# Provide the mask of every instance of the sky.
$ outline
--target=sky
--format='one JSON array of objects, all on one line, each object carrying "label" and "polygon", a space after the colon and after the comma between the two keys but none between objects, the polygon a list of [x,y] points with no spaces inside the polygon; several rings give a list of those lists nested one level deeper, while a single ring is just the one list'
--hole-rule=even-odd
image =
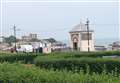
[{"label": "sky", "polygon": [[[2,12],[3,16],[2,17],[2,26],[3,24],[2,31],[4,36],[8,36],[12,34],[13,34],[12,26],[13,27],[14,23],[18,29],[20,29],[21,30],[17,31],[17,37],[19,37],[23,35],[27,35],[30,33],[37,33],[40,39],[52,37],[58,40],[69,40],[69,31],[76,25],[80,23],[80,21],[86,22],[87,17],[90,21],[90,28],[94,30],[95,38],[96,39],[118,39],[119,37],[119,13],[119,6],[118,2],[8,2],[6,1],[11,1],[11,0],[3,0],[4,1],[2,8],[3,9]],[[105,0],[107,1],[116,1],[114,0]],[[51,0],[43,0],[45,1],[49,1]],[[66,1],[70,1],[72,0],[64,0]],[[31,0],[26,0],[27,1],[33,1]],[[81,0],[75,0],[78,1],[83,1]],[[35,1],[39,1],[41,0],[37,0]],[[20,1],[25,1],[23,0],[21,0]],[[15,0],[12,0],[12,1],[15,1]],[[93,0],[91,1],[96,1],[94,0]],[[53,0],[52,1],[56,1],[54,0]],[[16,0],[18,1],[20,0]],[[55,0],[57,1],[59,0]]]}]

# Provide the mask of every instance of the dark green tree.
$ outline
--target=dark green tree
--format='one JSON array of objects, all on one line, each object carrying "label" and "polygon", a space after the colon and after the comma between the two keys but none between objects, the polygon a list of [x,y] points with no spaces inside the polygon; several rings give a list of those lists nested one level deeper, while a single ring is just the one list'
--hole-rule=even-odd
[{"label": "dark green tree", "polygon": [[43,40],[47,41],[51,43],[53,43],[57,42],[54,38],[48,38],[50,39],[45,39]]},{"label": "dark green tree", "polygon": [[6,37],[3,38],[3,42],[8,43],[10,45],[13,43],[15,43],[16,39],[15,37],[11,35],[12,36]]},{"label": "dark green tree", "polygon": [[40,40],[35,38],[33,38],[29,41],[34,42],[40,42]]}]

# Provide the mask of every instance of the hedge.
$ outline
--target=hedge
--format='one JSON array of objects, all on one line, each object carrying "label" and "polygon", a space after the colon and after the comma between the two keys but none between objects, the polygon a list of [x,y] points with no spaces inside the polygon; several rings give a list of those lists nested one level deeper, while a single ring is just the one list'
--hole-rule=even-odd
[{"label": "hedge", "polygon": [[11,62],[11,63],[20,61],[26,63],[33,63],[33,59],[37,56],[39,55],[43,55],[43,54],[29,53],[0,53],[0,62]]},{"label": "hedge", "polygon": [[101,52],[55,52],[48,54],[47,55],[51,57],[62,58],[60,57],[64,58],[63,57],[65,58],[74,57],[78,58],[83,57],[90,57],[94,58],[106,56],[115,56],[113,55],[118,56],[120,56],[120,51],[103,51]]},{"label": "hedge", "polygon": [[95,74],[88,74],[90,73],[85,74],[82,71],[78,73],[69,72],[65,70],[61,71],[57,71],[41,69],[37,68],[33,66],[29,66],[20,64],[15,64],[17,63],[13,64],[3,63],[4,64],[0,64],[0,83],[119,83],[120,79],[118,75],[118,77],[114,74],[106,74],[104,71],[102,74],[98,74],[94,73]]},{"label": "hedge", "polygon": [[65,69],[74,71],[75,70],[80,71],[78,70],[83,69],[86,73],[87,68],[89,67],[91,73],[94,72],[101,73],[105,68],[107,72],[118,71],[116,72],[120,73],[120,61],[119,57],[118,59],[113,58],[115,59],[111,59],[95,58],[86,58],[88,57],[84,58],[66,58],[68,59],[64,58],[56,58],[46,59],[43,57],[44,58],[40,57],[36,57],[38,58],[35,58],[34,62],[36,66],[40,66],[39,67],[48,69],[52,68],[56,69],[63,70]]},{"label": "hedge", "polygon": [[91,53],[85,52],[59,52],[47,54],[32,53],[8,53],[0,52],[0,62],[4,62],[5,61],[9,62],[22,61],[26,63],[31,62],[29,63],[33,63],[33,59],[37,56],[46,56],[43,58],[47,59],[51,58],[49,59],[56,58],[74,58],[89,57],[96,58],[106,56],[111,56],[115,55],[120,56],[120,51],[109,51],[107,52],[89,52]]}]

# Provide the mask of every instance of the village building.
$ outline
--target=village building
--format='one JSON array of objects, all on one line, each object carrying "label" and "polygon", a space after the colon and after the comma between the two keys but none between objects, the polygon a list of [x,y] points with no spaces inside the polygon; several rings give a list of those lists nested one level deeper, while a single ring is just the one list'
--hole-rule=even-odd
[{"label": "village building", "polygon": [[[29,49],[26,47],[31,45],[33,48],[33,52],[44,53],[49,53],[57,51],[60,51],[64,49],[66,45],[66,44],[63,43],[55,40],[54,38],[42,39],[36,39],[34,40],[32,39],[36,37],[31,37],[31,40],[28,39],[26,40],[27,39],[23,40],[23,39],[17,42],[16,44],[19,51],[23,51],[21,50],[27,48],[25,49]],[[14,47],[14,42],[13,45]],[[23,48],[20,48],[21,47]]]},{"label": "village building", "polygon": [[95,45],[95,51],[106,51],[107,49],[108,48],[102,45]]},{"label": "village building", "polygon": [[116,51],[120,50],[120,42],[118,41],[114,42],[113,43],[108,45],[108,49],[107,50],[111,51],[109,50],[113,51],[112,50]]},{"label": "village building", "polygon": [[9,50],[10,49],[10,45],[7,43],[1,43],[0,46],[0,50],[4,51],[5,50]]},{"label": "village building", "polygon": [[[94,45],[94,37],[93,39],[94,35],[94,31],[93,30],[89,30],[89,33],[88,32],[88,29],[86,28],[88,28],[86,24],[81,22],[79,22],[81,23],[73,27],[73,29],[69,32],[70,34],[70,47],[72,50],[81,51],[94,51],[95,50]],[[89,38],[88,35],[89,34]]]},{"label": "village building", "polygon": [[65,43],[58,41],[54,43],[52,43],[51,48],[53,52],[57,52],[55,51],[59,52],[62,51],[62,52],[66,50],[67,47]]},{"label": "village building", "polygon": [[42,40],[43,44],[42,50],[43,48],[43,53],[51,53],[52,52],[51,47],[51,42],[44,40]]},{"label": "village building", "polygon": [[[45,53],[51,53],[51,43],[47,41],[43,40],[38,40],[40,41],[36,40],[38,41],[21,41],[17,42],[17,47],[19,51],[23,51],[23,49],[29,49],[26,47],[31,46],[32,46],[33,50],[32,52]],[[21,47],[22,47],[22,48],[21,49]]]},{"label": "village building", "polygon": [[22,36],[22,41],[29,41],[33,39],[37,39],[37,34],[31,34],[31,33],[27,36]]}]

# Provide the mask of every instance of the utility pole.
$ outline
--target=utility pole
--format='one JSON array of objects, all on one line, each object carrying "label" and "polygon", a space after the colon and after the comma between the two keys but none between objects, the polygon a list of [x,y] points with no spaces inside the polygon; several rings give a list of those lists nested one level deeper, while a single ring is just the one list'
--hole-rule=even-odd
[{"label": "utility pole", "polygon": [[88,42],[88,52],[90,52],[89,43],[90,45],[89,40],[90,40],[89,37],[89,20],[87,18],[86,24],[87,28],[87,32]]},{"label": "utility pole", "polygon": [[16,52],[16,26],[14,24],[13,28],[15,40],[15,46],[14,47]]},{"label": "utility pole", "polygon": [[19,29],[18,30],[14,24],[13,29],[15,39],[15,43],[14,48],[16,52],[16,41],[17,43],[16,33]]}]

